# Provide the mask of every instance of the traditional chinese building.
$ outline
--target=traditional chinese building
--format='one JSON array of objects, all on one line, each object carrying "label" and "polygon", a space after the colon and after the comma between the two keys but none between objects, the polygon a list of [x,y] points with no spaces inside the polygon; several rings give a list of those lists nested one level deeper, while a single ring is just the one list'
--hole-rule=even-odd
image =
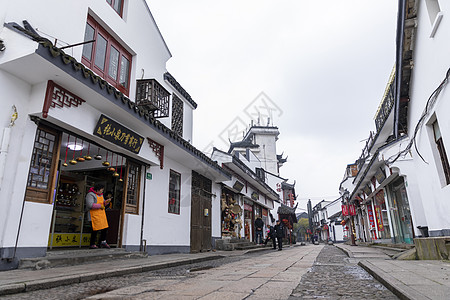
[{"label": "traditional chinese building", "polygon": [[[448,91],[446,92],[449,76],[446,49],[449,43],[446,37],[450,27],[443,17],[450,3],[444,1],[398,0],[399,6],[395,65],[375,116],[375,130],[369,137],[360,157],[355,163],[356,172],[350,172],[348,167],[340,188],[344,205],[354,209],[355,214],[346,217],[352,225],[356,240],[371,242],[387,242],[395,244],[416,244],[419,257],[432,258],[419,250],[439,248],[438,244],[446,243],[450,234],[450,221],[448,217],[450,213],[449,197],[450,173],[448,154],[450,136]],[[434,259],[448,256],[448,250],[444,250],[444,256],[435,251]],[[426,246],[418,245],[423,242],[434,244]]]},{"label": "traditional chinese building", "polygon": [[87,192],[95,183],[101,183],[114,194],[111,207],[107,212],[109,227],[107,241],[111,246],[150,253],[193,252],[211,249],[213,232],[211,210],[216,194],[220,196],[220,188],[216,183],[231,178],[223,169],[191,144],[193,111],[198,105],[175,78],[166,69],[166,63],[171,55],[145,1],[81,1],[65,2],[48,0],[36,2],[20,0],[10,3],[0,11],[0,16],[4,23],[0,31],[0,71],[2,142],[0,165],[0,268],[14,268],[19,258],[44,256],[48,248],[81,247],[89,245],[90,224],[85,217],[84,199]]},{"label": "traditional chinese building", "polygon": [[[279,134],[278,127],[268,125],[252,124],[245,134],[242,140],[231,144],[228,153],[214,148],[212,159],[218,162],[232,177],[232,181],[222,182],[222,223],[229,224],[229,220],[235,218],[242,219],[233,229],[236,233],[231,236],[243,237],[254,242],[255,231],[253,222],[259,217],[264,221],[265,227],[269,224],[274,225],[276,220],[280,218],[279,210],[282,205],[290,209],[290,213],[283,215],[286,220],[286,228],[292,228],[292,224],[296,222],[294,203],[296,199],[294,184],[288,184],[287,179],[280,177],[280,168],[287,160],[281,156],[276,154],[276,143]],[[229,217],[230,209],[230,200],[234,208],[238,204],[241,208],[240,215],[232,214],[232,218]],[[222,231],[222,236],[228,236],[230,232],[226,229]],[[230,227],[225,225],[225,229]]]}]

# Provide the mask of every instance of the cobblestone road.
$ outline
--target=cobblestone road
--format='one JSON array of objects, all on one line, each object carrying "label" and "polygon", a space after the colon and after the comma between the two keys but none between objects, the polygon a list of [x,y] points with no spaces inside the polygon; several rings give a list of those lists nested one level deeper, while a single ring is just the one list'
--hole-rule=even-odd
[{"label": "cobblestone road", "polygon": [[364,270],[349,258],[342,251],[335,247],[327,245],[323,248],[310,271],[303,276],[299,285],[293,292],[289,300],[304,299],[369,299],[373,300],[380,299],[398,299],[398,298]]},{"label": "cobblestone road", "polygon": [[232,257],[226,257],[222,259],[207,261],[199,263],[163,269],[155,271],[141,273],[117,277],[108,278],[104,280],[96,280],[88,282],[64,286],[42,290],[5,296],[0,296],[0,300],[19,300],[23,299],[44,300],[77,300],[84,299],[90,296],[100,294],[122,288],[162,278],[182,280],[195,277],[200,270],[219,267],[219,266],[237,261],[254,256],[255,254]]},{"label": "cobblestone road", "polygon": [[291,248],[284,251],[268,251],[240,256],[233,256],[222,259],[155,271],[110,278],[49,289],[1,297],[0,300],[37,299],[47,300],[60,299],[161,299],[218,299],[222,300],[231,299],[262,299],[266,300],[281,299],[396,299],[398,298],[353,262],[340,250],[333,246],[309,246]]}]

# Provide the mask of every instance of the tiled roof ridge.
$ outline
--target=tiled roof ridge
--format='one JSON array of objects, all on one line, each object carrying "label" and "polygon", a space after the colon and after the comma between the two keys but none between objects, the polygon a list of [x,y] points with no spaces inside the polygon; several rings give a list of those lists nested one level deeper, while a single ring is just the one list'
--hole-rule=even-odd
[{"label": "tiled roof ridge", "polygon": [[126,107],[130,110],[135,113],[135,117],[142,118],[149,122],[147,124],[171,139],[187,150],[193,155],[196,156],[212,167],[226,174],[222,168],[214,161],[166,126],[142,109],[137,107],[133,101],[132,101],[121,92],[111,85],[105,80],[97,75],[91,70],[87,68],[73,57],[67,54],[62,50],[54,46],[51,41],[39,35],[35,32],[27,21],[23,21],[25,28],[22,27],[14,22],[3,24],[8,28],[29,37],[34,41],[38,42],[40,46],[47,48],[53,58],[60,56],[62,61],[66,65],[71,64],[73,69],[78,72],[81,71],[84,78],[91,79],[92,83],[97,84],[103,91],[105,88],[108,94],[113,94],[116,99],[121,101],[122,105]]},{"label": "tiled roof ridge", "polygon": [[183,97],[195,108],[197,108],[197,103],[193,100],[189,94],[178,82],[169,72],[165,72],[167,73],[164,73],[164,80],[167,80]]},{"label": "tiled roof ridge", "polygon": [[136,114],[136,117],[144,118],[152,127],[158,131],[161,131],[170,137],[174,141],[178,143],[188,150],[193,154],[203,160],[210,165],[215,167],[222,171],[220,166],[203,153],[166,126],[147,112],[138,106],[121,92],[111,85],[105,80],[86,67],[71,56],[67,54],[62,50],[52,45],[52,43],[48,40],[40,43],[43,47],[48,48],[49,51],[54,58],[60,56],[63,63],[67,65],[71,64],[74,70],[82,72],[83,77],[90,78],[93,83],[98,85],[102,90],[105,89],[108,93],[113,95],[116,99],[121,101],[123,105]]}]

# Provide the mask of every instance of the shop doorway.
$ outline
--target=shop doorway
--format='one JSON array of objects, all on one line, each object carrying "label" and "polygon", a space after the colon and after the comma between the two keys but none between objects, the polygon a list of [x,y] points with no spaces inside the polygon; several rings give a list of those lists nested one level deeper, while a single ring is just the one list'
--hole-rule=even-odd
[{"label": "shop doorway", "polygon": [[111,192],[113,197],[111,204],[106,210],[108,225],[107,243],[113,247],[121,247],[121,224],[123,220],[124,200],[126,196],[127,162],[126,158],[101,147],[96,146],[85,140],[66,133],[61,133],[61,144],[54,201],[54,207],[48,245],[49,249],[65,247],[82,247],[89,246],[90,242],[91,224],[87,220],[86,216],[88,212],[85,207],[85,198],[90,188],[99,182],[105,186],[104,193]]},{"label": "shop doorway", "polygon": [[191,253],[199,252],[210,251],[212,247],[211,236],[212,236],[211,225],[211,208],[212,182],[207,178],[193,171],[192,173],[191,206]]},{"label": "shop doorway", "polygon": [[391,188],[391,203],[390,203],[393,225],[394,239],[396,243],[402,243],[413,244],[413,232],[412,219],[405,185],[403,177],[400,177],[392,183]]},{"label": "shop doorway", "polygon": [[253,231],[254,233],[253,227],[254,223],[253,208],[253,202],[246,199],[244,199],[244,231],[245,237],[248,241],[252,242],[253,240]]}]

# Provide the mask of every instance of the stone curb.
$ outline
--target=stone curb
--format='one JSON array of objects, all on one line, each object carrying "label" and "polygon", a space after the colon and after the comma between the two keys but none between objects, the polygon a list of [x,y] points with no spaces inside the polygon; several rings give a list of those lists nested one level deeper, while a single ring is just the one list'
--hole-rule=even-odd
[{"label": "stone curb", "polygon": [[115,268],[110,270],[89,272],[79,275],[70,275],[51,278],[31,280],[26,282],[10,284],[0,286],[0,296],[32,291],[79,283],[100,279],[144,272],[152,271],[167,268],[185,265],[197,263],[212,260],[224,258],[226,256],[220,255],[209,256],[191,259],[191,258],[161,263],[156,263],[144,264],[140,266],[131,266]]},{"label": "stone curb", "polygon": [[428,299],[432,299],[422,294],[420,294],[416,291],[411,290],[411,288],[398,280],[386,272],[381,269],[377,267],[369,261],[365,260],[361,260],[357,264],[370,274],[398,297],[403,300]]},{"label": "stone curb", "polygon": [[340,246],[340,245],[335,244],[334,246],[336,247],[342,251],[350,258],[354,258],[354,256],[352,252],[345,248]]}]

